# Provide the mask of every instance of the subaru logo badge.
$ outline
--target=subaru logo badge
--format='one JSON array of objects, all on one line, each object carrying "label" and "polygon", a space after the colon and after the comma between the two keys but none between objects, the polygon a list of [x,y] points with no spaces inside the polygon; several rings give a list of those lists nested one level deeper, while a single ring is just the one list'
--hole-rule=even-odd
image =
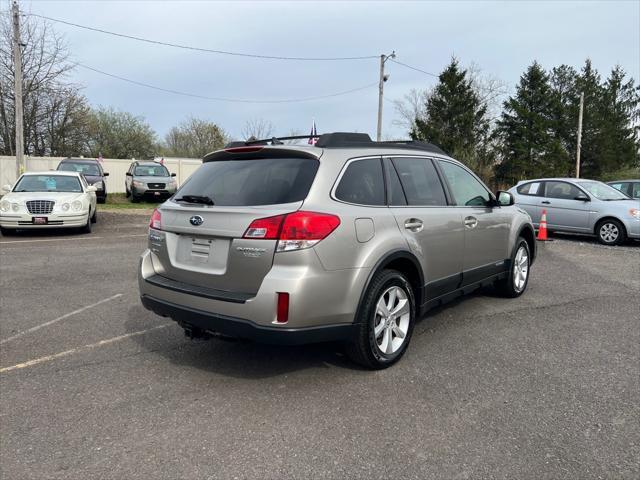
[{"label": "subaru logo badge", "polygon": [[189,219],[190,223],[194,226],[198,226],[202,224],[204,221],[204,220],[201,216],[197,215],[194,215]]}]

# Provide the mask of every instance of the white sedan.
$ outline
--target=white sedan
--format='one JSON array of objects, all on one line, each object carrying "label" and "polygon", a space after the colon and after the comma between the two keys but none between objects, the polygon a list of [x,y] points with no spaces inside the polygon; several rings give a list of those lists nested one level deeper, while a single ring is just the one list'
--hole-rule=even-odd
[{"label": "white sedan", "polygon": [[63,228],[81,228],[84,233],[91,233],[91,224],[96,222],[96,188],[88,185],[84,177],[77,172],[49,171],[47,172],[31,172],[22,174],[13,187],[6,185],[2,188],[4,195],[0,201],[0,232],[4,235],[10,234],[18,229]]}]

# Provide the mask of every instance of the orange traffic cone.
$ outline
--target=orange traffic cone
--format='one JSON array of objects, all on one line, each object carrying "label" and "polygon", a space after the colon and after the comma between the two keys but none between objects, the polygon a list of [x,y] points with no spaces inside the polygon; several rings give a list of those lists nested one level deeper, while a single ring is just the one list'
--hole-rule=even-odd
[{"label": "orange traffic cone", "polygon": [[543,209],[542,212],[537,239],[539,241],[548,241],[547,228],[547,226],[546,209]]}]

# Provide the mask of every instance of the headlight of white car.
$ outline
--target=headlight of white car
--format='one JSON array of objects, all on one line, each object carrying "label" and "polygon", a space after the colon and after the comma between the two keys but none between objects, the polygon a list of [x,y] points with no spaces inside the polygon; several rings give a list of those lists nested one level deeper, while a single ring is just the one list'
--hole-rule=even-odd
[{"label": "headlight of white car", "polygon": [[72,205],[73,210],[78,211],[82,209],[82,202],[78,200],[77,200],[73,202]]},{"label": "headlight of white car", "polygon": [[61,205],[61,209],[66,212],[67,211],[70,209],[70,204],[68,203],[64,203]]},{"label": "headlight of white car", "polygon": [[11,209],[11,204],[9,201],[5,200],[4,200],[0,202],[0,211],[5,212],[9,211],[10,207]]},{"label": "headlight of white car", "polygon": [[633,208],[629,210],[629,212],[633,218],[640,219],[640,209],[637,209]]},{"label": "headlight of white car", "polygon": [[20,208],[20,204],[18,203],[13,203],[11,204],[11,208],[14,212],[18,212]]}]

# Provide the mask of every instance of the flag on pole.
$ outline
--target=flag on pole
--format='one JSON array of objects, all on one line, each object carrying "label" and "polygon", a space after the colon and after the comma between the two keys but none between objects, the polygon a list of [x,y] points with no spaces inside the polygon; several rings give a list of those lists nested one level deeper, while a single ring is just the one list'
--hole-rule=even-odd
[{"label": "flag on pole", "polygon": [[315,120],[313,120],[312,126],[309,139],[308,142],[309,145],[315,145],[317,141],[317,132]]},{"label": "flag on pole", "polygon": [[164,165],[164,157],[161,157],[160,164],[163,165]]}]

